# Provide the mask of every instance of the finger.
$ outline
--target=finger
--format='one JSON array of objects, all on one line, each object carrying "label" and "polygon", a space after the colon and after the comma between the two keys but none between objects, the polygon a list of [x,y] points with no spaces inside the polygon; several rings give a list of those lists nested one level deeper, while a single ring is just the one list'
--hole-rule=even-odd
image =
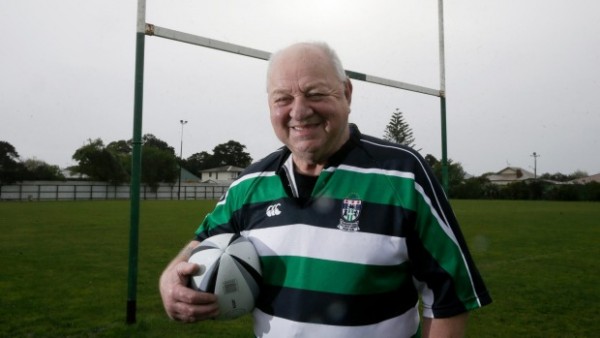
[{"label": "finger", "polygon": [[215,306],[217,303],[217,296],[211,293],[203,292],[192,289],[181,285],[178,285],[173,288],[172,296],[173,294],[173,299],[177,302],[194,305],[204,305],[206,306],[214,304]]},{"label": "finger", "polygon": [[185,262],[181,262],[176,265],[175,269],[178,276],[180,280],[184,281],[188,280],[190,276],[194,275],[199,271],[200,267],[196,264]]},{"label": "finger", "polygon": [[173,319],[180,321],[189,323],[203,320],[215,318],[219,314],[218,305],[217,303],[210,303],[206,305],[198,305],[180,302],[174,304],[173,311]]}]

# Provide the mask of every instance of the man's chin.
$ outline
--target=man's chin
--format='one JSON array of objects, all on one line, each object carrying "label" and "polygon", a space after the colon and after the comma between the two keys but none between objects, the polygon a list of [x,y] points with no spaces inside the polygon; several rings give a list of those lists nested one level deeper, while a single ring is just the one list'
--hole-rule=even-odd
[{"label": "man's chin", "polygon": [[317,145],[297,145],[294,147],[290,148],[293,154],[299,157],[305,158],[309,158],[318,157],[320,152],[321,152],[322,147]]}]

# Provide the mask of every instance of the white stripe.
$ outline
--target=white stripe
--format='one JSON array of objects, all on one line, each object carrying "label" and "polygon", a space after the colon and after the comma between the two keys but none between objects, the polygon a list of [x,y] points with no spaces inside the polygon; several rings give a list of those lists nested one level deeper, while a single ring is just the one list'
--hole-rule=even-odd
[{"label": "white stripe", "polygon": [[266,177],[275,176],[277,172],[273,171],[262,171],[264,172],[260,172],[248,174],[233,182],[230,186],[230,188],[231,188],[247,180],[252,179],[259,177]]},{"label": "white stripe", "polygon": [[[365,168],[347,165],[341,165],[337,167],[337,170],[342,170],[361,173],[366,174],[379,174],[398,177],[411,179],[414,180],[414,173],[410,172],[405,172],[397,170],[388,170],[377,168]],[[323,170],[332,172],[336,170],[336,167],[330,167]]]},{"label": "white stripe", "polygon": [[353,263],[375,265],[397,265],[407,261],[408,257],[404,238],[360,232],[351,232],[334,229],[330,229],[302,224],[294,224],[292,225],[244,231],[243,235],[251,240],[261,256],[293,256],[308,257],[320,259]]},{"label": "white stripe", "polygon": [[391,337],[398,338],[411,337],[417,332],[419,324],[418,308],[414,307],[400,316],[384,321],[375,324],[362,326],[338,326],[298,322],[271,316],[257,309],[253,310],[254,324],[254,332],[257,337],[266,338],[273,337],[277,338],[284,337],[308,337],[312,338],[316,337],[337,338],[362,338],[366,337],[375,338],[382,338]]},{"label": "white stripe", "polygon": [[426,318],[434,318],[433,314],[432,307],[435,298],[433,290],[428,287],[426,283],[420,281],[413,277],[413,283],[419,292],[421,296],[422,308],[422,316]]}]

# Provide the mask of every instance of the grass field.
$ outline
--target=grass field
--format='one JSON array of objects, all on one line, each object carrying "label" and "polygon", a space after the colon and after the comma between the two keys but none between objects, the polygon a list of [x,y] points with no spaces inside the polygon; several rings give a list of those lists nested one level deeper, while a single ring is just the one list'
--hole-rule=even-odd
[{"label": "grass field", "polygon": [[[228,322],[210,322],[188,325],[171,322],[164,314],[157,290],[157,282],[160,272],[181,246],[191,238],[191,234],[205,213],[214,205],[214,201],[142,201],[140,225],[137,306],[137,324],[125,325],[129,226],[129,203],[125,201],[102,201],[98,202],[0,202],[0,337],[252,337],[250,317]],[[495,301],[489,306],[472,313],[467,337],[596,337],[600,331],[599,312],[600,292],[598,260],[600,252],[600,204],[516,201],[452,201],[473,255]]]}]

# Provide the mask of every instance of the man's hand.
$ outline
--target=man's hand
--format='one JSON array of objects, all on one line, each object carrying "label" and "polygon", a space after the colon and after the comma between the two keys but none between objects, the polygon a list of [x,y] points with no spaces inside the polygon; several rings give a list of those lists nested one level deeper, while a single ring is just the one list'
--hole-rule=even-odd
[{"label": "man's hand", "polygon": [[192,263],[188,263],[185,255],[179,255],[169,265],[162,274],[159,283],[159,287],[164,307],[169,317],[175,320],[185,322],[194,322],[216,317],[219,312],[217,298],[214,294],[194,290],[188,287],[190,277],[198,272],[199,266]]}]

